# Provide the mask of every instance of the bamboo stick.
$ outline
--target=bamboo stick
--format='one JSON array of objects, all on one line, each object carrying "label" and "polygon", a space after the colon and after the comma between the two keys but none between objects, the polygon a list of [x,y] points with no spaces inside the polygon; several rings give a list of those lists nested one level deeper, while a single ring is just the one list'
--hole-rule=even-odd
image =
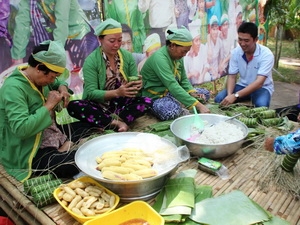
[{"label": "bamboo stick", "polygon": [[0,203],[0,207],[10,218],[14,223],[14,224],[23,225],[27,225],[27,223],[21,218],[23,217],[16,216],[17,212],[16,212],[3,200],[1,200]]},{"label": "bamboo stick", "polygon": [[[29,213],[34,216],[34,218],[41,222],[41,224],[46,224],[48,225],[55,224],[45,213],[40,210],[28,199],[14,186],[5,178],[1,178],[0,181],[1,181],[1,185],[3,188],[5,190],[12,196],[15,201],[21,204],[24,208]],[[2,192],[1,195],[4,200],[6,197],[7,196],[2,196]],[[7,199],[7,201],[10,201],[10,199]]]},{"label": "bamboo stick", "polygon": [[[298,214],[300,214],[299,210],[300,206],[300,204],[299,200],[295,200],[295,198],[289,205],[287,209],[285,210],[285,214],[289,216],[286,217],[286,220],[290,221],[294,220],[295,221],[299,220],[300,215]],[[293,214],[293,210],[296,209],[296,214]],[[299,224],[295,223],[293,224],[297,224],[297,225]],[[297,217],[296,218],[296,219],[293,218]]]},{"label": "bamboo stick", "polygon": [[285,202],[284,202],[279,210],[278,214],[280,217],[286,214],[285,213],[285,212],[289,205],[294,199],[294,197],[290,195],[286,198]]},{"label": "bamboo stick", "polygon": [[278,194],[278,192],[274,191],[272,192],[271,190],[268,194],[269,196],[268,200],[269,199],[263,206],[263,208],[267,209],[268,211],[269,209],[269,207],[273,205],[272,204],[274,200]]},{"label": "bamboo stick", "polygon": [[267,194],[265,192],[261,191],[259,191],[257,195],[254,196],[253,200],[259,204],[260,205],[262,205],[265,201],[266,203],[266,196]]},{"label": "bamboo stick", "polygon": [[272,205],[272,206],[269,207],[273,209],[271,210],[275,213],[273,214],[278,214],[278,212],[280,208],[286,199],[288,194],[289,193],[284,192],[286,193],[281,192],[274,201]]}]

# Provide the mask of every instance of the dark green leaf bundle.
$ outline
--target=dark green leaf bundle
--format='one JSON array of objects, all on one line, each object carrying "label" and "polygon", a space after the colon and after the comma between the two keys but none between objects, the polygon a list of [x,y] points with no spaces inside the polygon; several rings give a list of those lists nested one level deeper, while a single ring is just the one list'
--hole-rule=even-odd
[{"label": "dark green leaf bundle", "polygon": [[54,178],[53,174],[46,174],[48,175],[44,175],[33,178],[27,179],[29,180],[24,181],[23,186],[24,186],[24,190],[27,194],[29,190],[30,192],[30,188],[38,185],[47,183],[49,181],[54,179]]},{"label": "dark green leaf bundle", "polygon": [[267,127],[275,126],[279,126],[283,121],[283,118],[270,118],[266,119],[261,119],[262,126],[263,125]]},{"label": "dark green leaf bundle", "polygon": [[38,193],[33,196],[33,201],[36,205],[38,208],[43,207],[52,203],[55,202],[55,197],[54,199],[53,193],[56,188],[57,187],[53,187],[43,190],[43,191]]},{"label": "dark green leaf bundle", "polygon": [[43,184],[38,185],[31,188],[30,187],[30,192],[31,196],[33,196],[39,193],[44,191],[45,190],[55,187],[58,187],[61,183],[62,185],[62,180],[60,179],[54,179],[56,180],[52,180]]},{"label": "dark green leaf bundle", "polygon": [[251,128],[255,128],[258,124],[258,119],[256,118],[241,117],[237,119],[244,123],[247,127]]},{"label": "dark green leaf bundle", "polygon": [[61,184],[62,184],[62,180],[60,179],[55,179],[55,177],[51,174],[46,174],[48,175],[44,175],[26,180],[23,185],[24,187],[24,191],[32,196],[33,201],[37,207],[43,207],[56,201],[53,195],[53,191]]}]

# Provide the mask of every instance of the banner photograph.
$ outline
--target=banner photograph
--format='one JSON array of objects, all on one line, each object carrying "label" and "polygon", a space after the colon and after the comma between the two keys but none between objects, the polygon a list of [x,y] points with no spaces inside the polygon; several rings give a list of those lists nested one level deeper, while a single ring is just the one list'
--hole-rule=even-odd
[{"label": "banner photograph", "polygon": [[81,69],[86,57],[99,45],[98,38],[94,33],[94,28],[107,18],[113,18],[122,24],[122,47],[132,53],[140,71],[147,58],[166,42],[166,33],[167,29],[186,27],[190,32],[193,38],[192,45],[189,51],[183,59],[186,73],[188,78],[193,85],[197,85],[215,80],[227,74],[230,51],[237,46],[237,29],[241,23],[245,21],[255,23],[258,27],[259,43],[264,44],[266,40],[266,18],[264,10],[266,0],[228,0],[222,1],[216,0],[96,0],[0,0],[0,45],[1,50],[0,71],[0,87],[5,77],[10,74],[17,65],[26,63],[33,47],[46,40],[59,40],[64,44],[67,58],[67,70],[62,76],[69,84],[75,93],[81,93],[83,83]]}]

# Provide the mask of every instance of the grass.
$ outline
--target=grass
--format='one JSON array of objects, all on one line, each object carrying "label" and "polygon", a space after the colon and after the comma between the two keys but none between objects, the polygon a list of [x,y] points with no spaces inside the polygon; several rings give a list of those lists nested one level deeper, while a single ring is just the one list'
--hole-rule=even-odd
[{"label": "grass", "polygon": [[[275,81],[279,81],[291,83],[295,83],[300,84],[300,67],[283,63],[280,60],[278,69],[274,70],[273,73],[273,78]],[[300,50],[298,45],[295,44],[298,42],[294,41],[284,40],[282,43],[281,55],[280,56],[281,59],[285,58],[296,59],[300,59]],[[274,48],[275,50],[275,39],[273,38],[269,38],[267,43],[267,47],[269,47],[273,53],[275,53]]]},{"label": "grass", "polygon": [[[281,57],[295,58],[300,59],[300,53],[298,47],[296,47],[296,40],[292,41],[293,40],[285,40],[282,42]],[[273,51],[271,52],[276,52],[274,51],[275,47],[275,39],[273,38],[269,38],[267,42],[267,47],[268,47]]]}]

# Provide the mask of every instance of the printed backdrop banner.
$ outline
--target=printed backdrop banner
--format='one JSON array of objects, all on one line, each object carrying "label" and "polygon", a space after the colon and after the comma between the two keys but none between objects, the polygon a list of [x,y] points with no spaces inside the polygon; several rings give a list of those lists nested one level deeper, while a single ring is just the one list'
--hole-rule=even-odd
[{"label": "printed backdrop banner", "polygon": [[134,53],[137,63],[139,63],[139,59],[138,54],[142,54],[143,45],[147,37],[154,33],[159,35],[161,44],[165,45],[166,29],[171,28],[185,26],[190,30],[194,39],[191,49],[184,58],[185,67],[189,79],[193,85],[209,82],[227,74],[230,51],[237,46],[237,29],[241,23],[245,21],[256,23],[259,27],[259,43],[264,44],[266,36],[266,21],[264,9],[267,0],[172,0],[104,0],[103,6],[105,18],[112,18],[122,23],[123,29],[123,47]]},{"label": "printed backdrop banner", "polygon": [[155,33],[156,42],[165,45],[166,29],[184,26],[189,29],[193,37],[193,44],[190,50],[184,58],[185,67],[188,77],[193,85],[209,82],[227,74],[230,51],[237,46],[237,28],[244,21],[256,23],[259,31],[258,42],[264,44],[266,40],[266,19],[264,9],[267,0],[152,0],[16,0],[0,0],[0,87],[5,77],[9,75],[16,66],[26,62],[34,46],[46,39],[61,40],[65,45],[68,62],[68,72],[61,76],[68,81],[72,90],[79,96],[82,92],[83,84],[81,69],[85,59],[99,44],[97,38],[94,34],[94,29],[104,18],[113,18],[122,24],[123,32],[122,47],[132,52],[138,65],[145,57],[145,52],[152,42],[149,36]]},{"label": "printed backdrop banner", "polygon": [[[0,86],[5,77],[9,75],[16,66],[27,62],[28,58],[32,51],[33,47],[45,40],[49,39],[54,40],[59,40],[65,45],[67,60],[67,66],[68,72],[62,76],[71,84],[71,73],[78,74],[86,57],[99,45],[97,37],[94,34],[94,28],[101,22],[102,14],[100,8],[102,2],[95,0],[5,0],[0,0],[0,47],[1,51],[0,70]],[[75,92],[82,91],[82,83],[79,91],[77,83],[74,88]]]}]

